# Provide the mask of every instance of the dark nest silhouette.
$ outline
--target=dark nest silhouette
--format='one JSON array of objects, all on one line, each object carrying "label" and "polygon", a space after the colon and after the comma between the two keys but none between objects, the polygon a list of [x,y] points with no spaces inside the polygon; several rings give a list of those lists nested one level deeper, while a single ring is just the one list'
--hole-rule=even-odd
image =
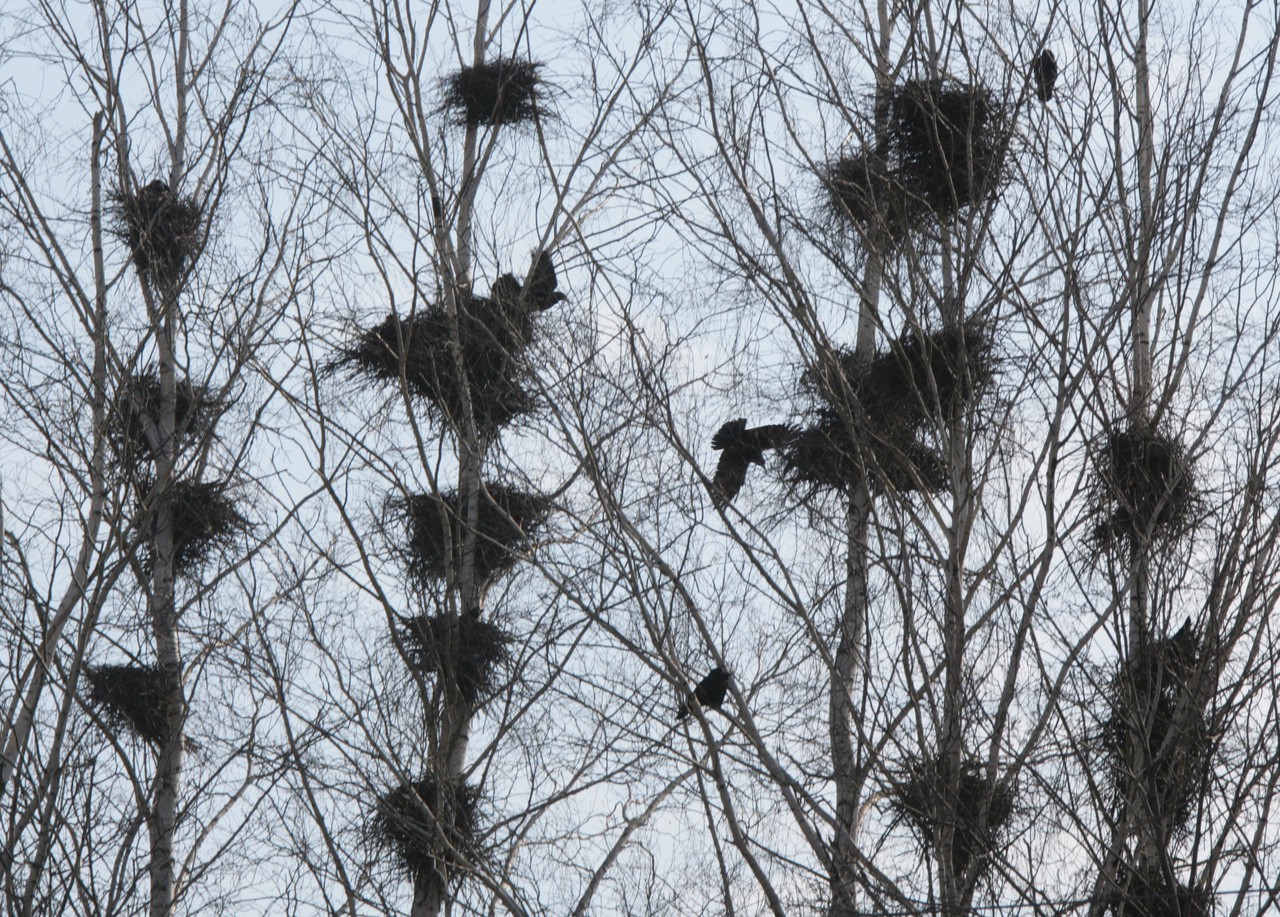
[{"label": "dark nest silhouette", "polygon": [[481,792],[457,779],[439,779],[429,776],[410,784],[398,786],[380,797],[369,826],[370,837],[394,854],[415,882],[432,878],[456,880],[464,874],[466,861],[475,855],[477,818]]},{"label": "dark nest silhouette", "polygon": [[944,216],[971,205],[986,202],[1002,184],[1010,132],[1005,107],[987,88],[951,80],[913,80],[896,87],[886,102],[885,121],[898,165],[897,175],[909,194],[925,202],[934,214]]},{"label": "dark nest silhouette", "polygon": [[1170,875],[1158,864],[1135,868],[1123,868],[1118,871],[1115,886],[1105,900],[1105,910],[1115,917],[1209,917],[1213,912],[1213,896],[1210,889],[1203,887],[1193,888],[1182,884]]},{"label": "dark nest silhouette", "polygon": [[[491,482],[480,490],[475,531],[474,569],[478,581],[485,584],[508,571],[532,545],[535,534],[550,514],[551,502],[548,497]],[[452,570],[455,575],[460,574],[463,557],[466,509],[456,490],[439,495],[424,493],[390,501],[390,511],[407,525],[408,542],[404,551],[410,574],[423,583],[443,582]]]},{"label": "dark nest silhouette", "polygon": [[332,370],[344,368],[379,382],[399,385],[402,375],[409,391],[425,400],[440,420],[456,429],[461,427],[465,413],[464,392],[469,394],[475,422],[483,429],[494,429],[534,409],[535,401],[521,384],[527,373],[521,357],[532,335],[531,309],[518,299],[465,296],[458,300],[458,338],[461,349],[462,374],[455,359],[451,331],[452,322],[444,306],[433,306],[406,319],[390,314],[383,322],[360,333],[352,343],[338,352],[328,366]]},{"label": "dark nest silhouette", "polygon": [[912,195],[884,158],[871,152],[863,151],[843,156],[828,164],[822,176],[829,198],[830,209],[835,218],[873,236],[880,235],[896,241],[901,239],[927,209],[923,200]]},{"label": "dark nest silhouette", "polygon": [[813,490],[827,488],[848,491],[866,476],[869,486],[879,493],[938,493],[950,487],[950,477],[944,457],[936,450],[914,439],[911,430],[893,427],[871,438],[859,440],[849,422],[832,412],[822,410],[813,424],[801,430],[782,450],[784,477],[794,486]]},{"label": "dark nest silhouette", "polygon": [[1116,543],[1165,543],[1176,540],[1192,529],[1199,501],[1192,465],[1180,441],[1142,424],[1108,432],[1094,450],[1095,481],[1092,511],[1101,518],[1093,530],[1097,549],[1104,549]]},{"label": "dark nest silhouette", "polygon": [[[159,453],[160,431],[161,386],[158,371],[153,368],[123,378],[111,403],[108,435],[118,460],[124,465],[136,467],[140,462],[154,459]],[[205,386],[184,379],[177,381],[175,392],[175,436],[180,442],[201,436],[210,430],[224,406]]]},{"label": "dark nest silhouette", "polygon": [[[189,574],[198,569],[217,552],[233,547],[241,535],[251,529],[252,525],[228,496],[229,486],[224,480],[192,481],[176,480],[171,483],[160,496],[170,511],[173,536],[173,564],[175,574]],[[150,538],[141,546],[144,569],[148,572],[154,569],[155,544],[162,522],[158,507],[153,507],[150,523]],[[144,499],[154,490],[151,480],[144,480],[138,490]]]},{"label": "dark nest silhouette", "polygon": [[140,273],[158,281],[169,283],[178,280],[189,266],[202,242],[202,214],[200,206],[192,199],[179,197],[164,180],[155,180],[138,190],[134,195],[121,188],[112,194],[116,235],[128,245],[134,265]]},{"label": "dark nest silhouette", "polygon": [[417,616],[402,620],[397,636],[410,666],[420,674],[437,676],[450,682],[466,702],[473,706],[492,693],[497,686],[500,672],[509,660],[511,636],[496,625],[469,614],[459,615],[438,614]]},{"label": "dark nest silhouette", "polygon": [[985,864],[992,852],[999,848],[1002,833],[1013,813],[1016,793],[1011,786],[998,782],[993,787],[988,784],[984,769],[978,762],[962,762],[957,789],[952,797],[947,778],[948,766],[944,760],[936,759],[911,759],[893,793],[893,806],[898,815],[908,821],[924,846],[932,848],[938,839],[938,831],[945,826],[953,828],[952,863],[956,874],[963,874],[975,861]]},{"label": "dark nest silhouette", "polygon": [[476,127],[515,124],[533,121],[541,115],[544,101],[544,82],[540,74],[542,64],[512,56],[496,58],[475,66],[466,66],[444,79],[444,106],[455,112],[458,123]]},{"label": "dark nest silhouette", "polygon": [[97,709],[107,729],[115,736],[130,732],[155,745],[162,745],[168,736],[174,719],[169,713],[173,682],[160,667],[139,665],[109,665],[94,667],[86,665],[84,671],[88,685],[87,698]]},{"label": "dark nest silhouette", "polygon": [[1102,742],[1117,804],[1139,791],[1147,807],[1174,833],[1185,827],[1207,789],[1211,771],[1212,742],[1201,706],[1190,697],[1187,689],[1201,652],[1199,639],[1188,623],[1175,636],[1148,644],[1120,666],[1108,689],[1109,714],[1103,725]]}]

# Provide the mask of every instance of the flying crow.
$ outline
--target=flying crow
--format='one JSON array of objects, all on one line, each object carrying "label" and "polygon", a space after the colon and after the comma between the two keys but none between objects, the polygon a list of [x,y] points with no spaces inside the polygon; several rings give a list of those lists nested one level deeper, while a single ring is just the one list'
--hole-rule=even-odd
[{"label": "flying crow", "polygon": [[1058,74],[1058,66],[1054,54],[1048,49],[1044,49],[1031,61],[1031,69],[1036,88],[1037,95],[1041,102],[1046,103],[1053,99],[1055,85]]},{"label": "flying crow", "polygon": [[532,275],[524,290],[526,301],[529,307],[537,311],[543,311],[566,299],[566,295],[557,291],[557,281],[556,272],[550,255],[546,252],[541,252],[533,269]]},{"label": "flying crow", "polygon": [[744,484],[748,466],[753,463],[764,467],[763,451],[782,447],[794,437],[794,431],[787,425],[769,425],[747,429],[745,417],[726,422],[713,437],[711,444],[713,449],[721,451],[711,489],[712,503],[719,508],[731,502]]},{"label": "flying crow", "polygon": [[692,710],[695,706],[719,710],[723,704],[731,674],[723,668],[717,667],[702,679],[677,710],[677,720],[682,721],[690,716]]}]

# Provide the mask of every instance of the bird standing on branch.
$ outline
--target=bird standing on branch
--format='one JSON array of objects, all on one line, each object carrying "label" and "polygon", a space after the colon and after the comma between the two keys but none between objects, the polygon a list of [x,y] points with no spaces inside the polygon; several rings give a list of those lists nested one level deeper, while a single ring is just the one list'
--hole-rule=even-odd
[{"label": "bird standing on branch", "polygon": [[724,424],[713,437],[711,444],[713,449],[721,451],[711,488],[712,503],[718,508],[722,508],[734,499],[744,484],[749,464],[765,465],[763,454],[765,450],[776,449],[788,443],[795,436],[795,431],[787,425],[769,425],[748,429],[745,418],[739,418]]},{"label": "bird standing on branch", "polygon": [[724,702],[731,674],[723,668],[716,667],[700,681],[694,690],[678,708],[676,715],[678,721],[683,721],[689,717],[694,707],[708,708],[719,710]]},{"label": "bird standing on branch", "polygon": [[1053,99],[1055,85],[1058,74],[1058,66],[1054,54],[1048,49],[1044,49],[1031,61],[1031,69],[1036,88],[1037,95],[1040,101],[1046,103]]}]

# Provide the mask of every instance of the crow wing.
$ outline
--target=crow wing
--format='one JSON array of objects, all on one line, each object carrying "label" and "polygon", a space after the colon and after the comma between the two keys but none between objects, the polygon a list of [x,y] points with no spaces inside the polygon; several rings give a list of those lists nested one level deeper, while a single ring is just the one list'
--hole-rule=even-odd
[{"label": "crow wing", "polygon": [[743,438],[746,431],[746,418],[739,418],[725,423],[713,436],[711,443],[713,450],[723,450],[744,445]]},{"label": "crow wing", "polygon": [[525,289],[526,298],[530,307],[538,311],[544,311],[567,297],[557,291],[558,282],[554,265],[550,255],[546,252],[542,252],[534,266],[530,280]]},{"label": "crow wing", "polygon": [[712,484],[711,493],[713,505],[721,509],[734,499],[744,485],[749,464],[749,458],[739,448],[725,448],[718,462]]},{"label": "crow wing", "polygon": [[795,430],[786,424],[772,424],[758,427],[744,431],[748,447],[758,451],[777,449],[787,444],[795,437]]}]

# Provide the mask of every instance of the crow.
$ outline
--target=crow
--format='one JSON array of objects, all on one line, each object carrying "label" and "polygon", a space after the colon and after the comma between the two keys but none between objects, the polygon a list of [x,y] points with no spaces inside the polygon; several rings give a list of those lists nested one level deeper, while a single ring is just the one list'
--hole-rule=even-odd
[{"label": "crow", "polygon": [[543,311],[567,298],[564,294],[556,291],[558,283],[554,266],[550,255],[546,252],[542,252],[534,266],[531,277],[523,292],[527,305],[537,311]]},{"label": "crow", "polygon": [[745,417],[726,422],[712,438],[712,448],[721,452],[711,488],[712,503],[718,508],[722,508],[732,501],[744,484],[748,466],[753,463],[763,467],[765,463],[763,455],[764,450],[776,449],[788,443],[795,435],[794,429],[786,425],[769,425],[747,429]]},{"label": "crow", "polygon": [[521,294],[521,285],[511,273],[504,273],[491,286],[491,298],[505,306],[512,306],[520,302]]},{"label": "crow", "polygon": [[1046,48],[1033,58],[1031,64],[1031,69],[1036,88],[1037,95],[1041,102],[1048,102],[1053,99],[1055,85],[1058,74],[1058,66],[1054,54]]},{"label": "crow", "polygon": [[677,710],[676,717],[679,722],[687,719],[695,706],[719,710],[723,704],[731,674],[723,668],[717,667],[702,679]]}]

